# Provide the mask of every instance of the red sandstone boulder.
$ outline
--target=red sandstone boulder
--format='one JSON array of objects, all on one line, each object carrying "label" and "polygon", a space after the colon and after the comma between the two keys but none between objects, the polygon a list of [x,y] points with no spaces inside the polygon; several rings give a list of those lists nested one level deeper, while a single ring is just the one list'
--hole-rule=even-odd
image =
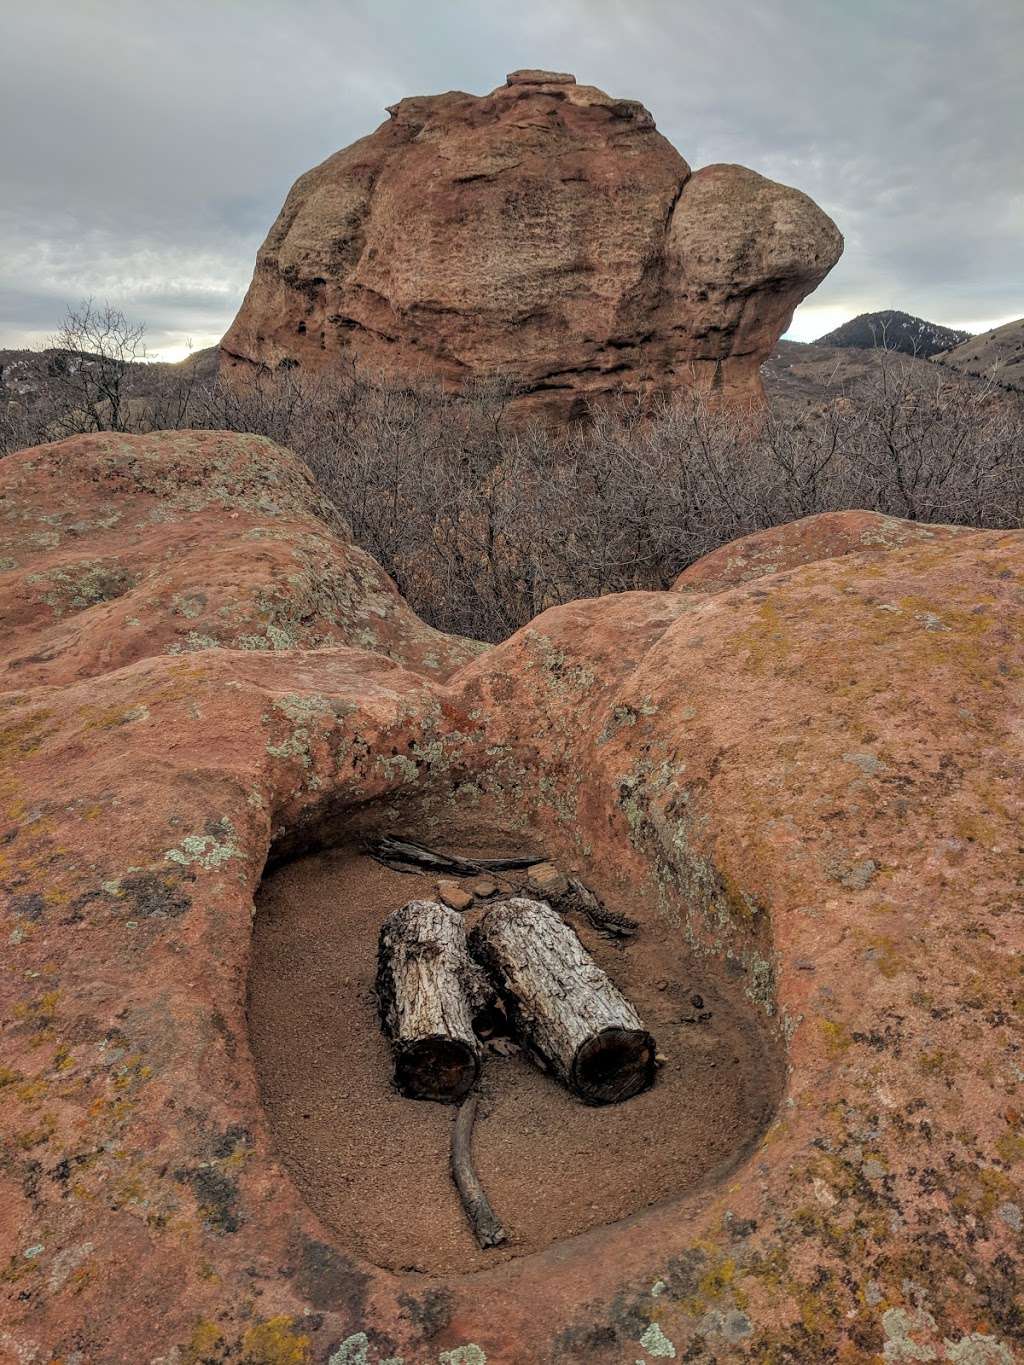
[{"label": "red sandstone boulder", "polygon": [[873,555],[916,543],[937,543],[968,533],[968,528],[920,523],[861,509],[817,514],[746,536],[707,554],[684,570],[673,584],[672,591],[682,593],[718,591],[773,574],[794,569],[802,565],[855,553]]},{"label": "red sandstone boulder", "polygon": [[[159,651],[178,631],[173,600],[152,592],[149,649],[105,663],[109,619],[82,605],[80,652],[56,652],[49,671],[19,689],[10,664],[0,699],[0,924],[5,957],[0,983],[0,1361],[90,1365],[542,1365],[657,1360],[844,1362],[928,1360],[958,1365],[1013,1365],[1023,1342],[1019,1301],[1024,1215],[1024,1069],[1021,1064],[1021,679],[1024,675],[1024,534],[888,527],[889,548],[853,547],[849,513],[844,554],[822,555],[843,538],[810,520],[789,534],[817,554],[764,584],[710,577],[714,591],[626,594],[558,607],[442,681],[391,659],[386,613],[380,645]],[[435,845],[487,827],[528,836],[561,867],[585,866],[588,882],[620,895],[664,956],[694,951],[734,980],[788,1062],[788,1083],[771,1128],[722,1177],[550,1250],[452,1278],[372,1267],[335,1238],[303,1200],[273,1151],[245,1026],[254,897],[266,860],[398,825]],[[145,518],[165,536],[212,510],[286,528],[318,524],[311,487],[271,444],[221,434],[205,451],[185,432],[146,449],[121,438],[82,438],[9,465],[5,527],[59,540],[31,553],[105,544],[118,511],[134,573],[162,572],[167,542],[144,535]],[[53,649],[53,603],[40,602],[18,625],[18,656]],[[234,568],[240,597],[267,583],[258,536]],[[284,573],[280,593],[304,600],[305,579]],[[62,485],[87,502],[77,521]],[[659,1135],[638,1127],[637,1151]]]},{"label": "red sandstone boulder", "polygon": [[806,196],[739,166],[708,166],[694,176],[639,102],[615,99],[562,73],[520,71],[489,95],[448,94],[404,99],[390,109],[391,121],[299,178],[258,254],[254,278],[240,312],[221,344],[222,374],[242,377],[258,368],[297,365],[301,374],[341,373],[346,365],[392,382],[428,380],[455,384],[497,372],[526,386],[520,409],[564,417],[579,414],[586,401],[608,395],[666,393],[690,385],[749,400],[763,396],[759,371],[798,303],[836,264],[843,242],[833,223]]},{"label": "red sandstone boulder", "polygon": [[148,655],[189,653],[216,647],[258,651],[345,644],[380,652],[414,669],[440,677],[473,656],[482,646],[436,632],[419,621],[376,562],[351,542],[302,463],[263,437],[197,431],[83,436],[17,453],[0,463],[0,613],[6,627],[0,681],[13,688],[60,682],[108,671]]}]

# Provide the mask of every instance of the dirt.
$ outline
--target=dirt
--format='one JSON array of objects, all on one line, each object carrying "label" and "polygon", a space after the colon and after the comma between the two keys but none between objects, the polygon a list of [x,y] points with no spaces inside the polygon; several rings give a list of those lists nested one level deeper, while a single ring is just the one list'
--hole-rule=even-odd
[{"label": "dirt", "polygon": [[[265,1106],[280,1158],[310,1206],[345,1246],[376,1265],[392,1270],[452,1274],[492,1267],[679,1196],[706,1181],[723,1178],[748,1152],[775,1112],[783,1069],[740,988],[712,975],[712,966],[667,940],[668,928],[651,922],[624,945],[611,943],[574,915],[573,924],[589,951],[634,1004],[666,1057],[652,1089],[622,1104],[589,1109],[516,1051],[486,1054],[472,1151],[481,1181],[510,1238],[505,1246],[481,1252],[468,1229],[448,1169],[453,1107],[403,1098],[392,1088],[389,1046],[381,1034],[373,989],[378,929],[385,916],[412,898],[434,895],[436,876],[395,872],[353,850],[335,850],[297,860],[266,877],[258,895],[249,1007],[251,1039]],[[631,907],[609,900],[609,909],[628,913]]]}]

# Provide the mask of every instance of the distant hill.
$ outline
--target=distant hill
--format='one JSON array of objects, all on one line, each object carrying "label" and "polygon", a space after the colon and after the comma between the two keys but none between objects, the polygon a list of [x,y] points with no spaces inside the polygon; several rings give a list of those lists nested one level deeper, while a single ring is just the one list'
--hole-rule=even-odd
[{"label": "distant hill", "polygon": [[[856,399],[860,393],[870,391],[876,383],[881,365],[886,358],[886,352],[876,347],[855,347],[851,345],[831,345],[820,342],[803,343],[780,340],[768,361],[762,367],[762,376],[770,403],[779,408],[800,407],[818,408],[841,396]],[[938,377],[927,360],[903,354],[893,363],[923,387],[933,386]]]},{"label": "distant hill", "polygon": [[985,378],[1014,389],[1024,389],[1024,317],[985,333],[974,336],[935,358],[935,362],[976,378]]},{"label": "distant hill", "polygon": [[[0,349],[0,401],[17,401],[28,407],[46,400],[49,387],[66,363],[57,349],[50,348],[42,350],[20,349]],[[220,349],[215,346],[194,351],[180,362],[134,362],[129,364],[132,396],[142,398],[153,397],[167,380],[186,373],[200,383],[211,383],[216,380]],[[96,363],[87,356],[84,364]]]},{"label": "distant hill", "polygon": [[883,348],[925,358],[957,346],[971,338],[969,333],[941,326],[896,310],[884,310],[859,315],[817,340],[816,345],[838,347],[853,347],[863,349]]},{"label": "distant hill", "polygon": [[[950,352],[927,359],[905,354],[896,355],[879,347],[862,348],[780,340],[761,372],[770,403],[779,412],[797,409],[818,410],[841,398],[856,402],[877,392],[880,371],[886,363],[898,373],[901,381],[924,393],[933,393],[941,385],[961,382],[978,393],[990,392],[993,380],[980,367],[980,358],[961,365],[956,362],[960,350],[973,357],[972,341]],[[1014,401],[1024,392],[1024,377],[1021,372],[1024,349],[1009,352],[1017,357],[1016,370],[1009,364],[995,371],[995,383]],[[995,333],[1009,332],[1011,327],[1019,329],[1011,343],[1003,339],[1003,349],[1024,341],[1024,319]],[[947,357],[954,358],[945,375],[938,366],[946,367]]]}]

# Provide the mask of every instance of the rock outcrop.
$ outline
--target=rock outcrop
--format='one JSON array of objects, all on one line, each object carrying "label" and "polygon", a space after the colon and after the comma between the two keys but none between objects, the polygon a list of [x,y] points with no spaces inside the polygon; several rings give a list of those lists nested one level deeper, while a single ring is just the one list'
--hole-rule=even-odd
[{"label": "rock outcrop", "polygon": [[746,401],[762,397],[759,370],[801,300],[837,262],[843,242],[832,221],[806,196],[737,165],[708,166],[694,175],[639,102],[616,99],[563,73],[521,70],[484,98],[457,92],[405,99],[390,108],[390,121],[298,179],[258,254],[254,278],[240,312],[222,342],[222,374],[241,378],[253,370],[297,366],[302,374],[340,373],[348,366],[391,382],[439,381],[451,385],[494,374],[511,377],[525,388],[519,410],[564,418],[581,414],[588,402],[613,395],[649,395],[694,386]]},{"label": "rock outcrop", "polygon": [[[91,437],[22,453],[0,465],[7,557],[77,555],[106,564],[120,525],[141,614],[121,620],[87,591],[24,582],[25,564],[5,565],[20,615],[0,704],[2,747],[0,1056],[0,1357],[6,1362],[203,1365],[527,1365],[655,1359],[780,1362],[916,1360],[1012,1365],[1024,1345],[1020,1293],[1024,1210],[1024,1078],[1021,1037],[1024,535],[819,519],[777,539],[751,578],[752,545],[734,563],[690,570],[689,591],[626,594],[561,606],[450,674],[423,659],[414,622],[391,634],[402,607],[362,559],[364,606],[312,610],[300,561],[275,577],[265,562],[314,534],[329,564],[357,562],[324,520],[302,472],[266,441],[182,434],[160,438]],[[730,973],[788,1057],[789,1081],[773,1126],[728,1176],[549,1250],[455,1279],[378,1269],[337,1243],[303,1202],[272,1151],[246,1036],[246,983],[254,893],[267,860],[362,832],[396,828],[448,846],[472,828],[512,829],[629,900],[630,912],[669,955],[686,947]],[[215,519],[240,528],[232,582],[257,634],[264,586],[318,622],[286,648],[237,648],[231,621],[220,643],[169,654],[183,627],[173,598],[160,587],[197,516],[219,549]],[[210,635],[229,601],[226,576],[196,618]],[[435,656],[454,664],[466,646],[433,638]],[[207,592],[198,559],[178,591]],[[78,619],[78,643],[53,634]]]},{"label": "rock outcrop", "polygon": [[23,688],[104,673],[154,654],[183,654],[214,648],[262,651],[344,644],[378,652],[411,669],[442,678],[482,648],[429,629],[411,610],[376,562],[348,540],[303,464],[264,437],[201,431],[81,436],[11,456],[2,463],[7,518],[0,526],[0,611],[5,627],[0,686]]},{"label": "rock outcrop", "polygon": [[875,512],[855,510],[816,514],[737,539],[702,557],[680,574],[673,585],[672,592],[714,592],[818,562],[852,554],[865,556],[880,555],[911,544],[940,543],[948,538],[971,534],[967,528],[914,522]]}]

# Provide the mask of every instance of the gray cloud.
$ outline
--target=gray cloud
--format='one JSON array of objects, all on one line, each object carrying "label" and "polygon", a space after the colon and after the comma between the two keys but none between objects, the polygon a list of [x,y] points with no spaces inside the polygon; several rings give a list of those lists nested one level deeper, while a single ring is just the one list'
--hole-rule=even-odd
[{"label": "gray cloud", "polygon": [[970,324],[1024,314],[1024,174],[1019,149],[1024,129],[1024,6],[1013,0],[625,0],[519,0],[513,7],[455,0],[185,0],[61,0],[46,6],[7,7],[0,84],[5,106],[0,217],[0,345],[37,344],[58,324],[64,305],[87,295],[112,299],[146,323],[152,349],[212,342],[230,321],[248,282],[256,249],[296,175],[383,121],[383,107],[404,95],[459,88],[483,93],[520,65],[565,69],[618,95],[640,98],[691,165],[736,160],[807,191],[837,220],[848,241],[843,262],[798,313],[797,330],[808,337],[861,310],[897,306],[940,322]]}]

